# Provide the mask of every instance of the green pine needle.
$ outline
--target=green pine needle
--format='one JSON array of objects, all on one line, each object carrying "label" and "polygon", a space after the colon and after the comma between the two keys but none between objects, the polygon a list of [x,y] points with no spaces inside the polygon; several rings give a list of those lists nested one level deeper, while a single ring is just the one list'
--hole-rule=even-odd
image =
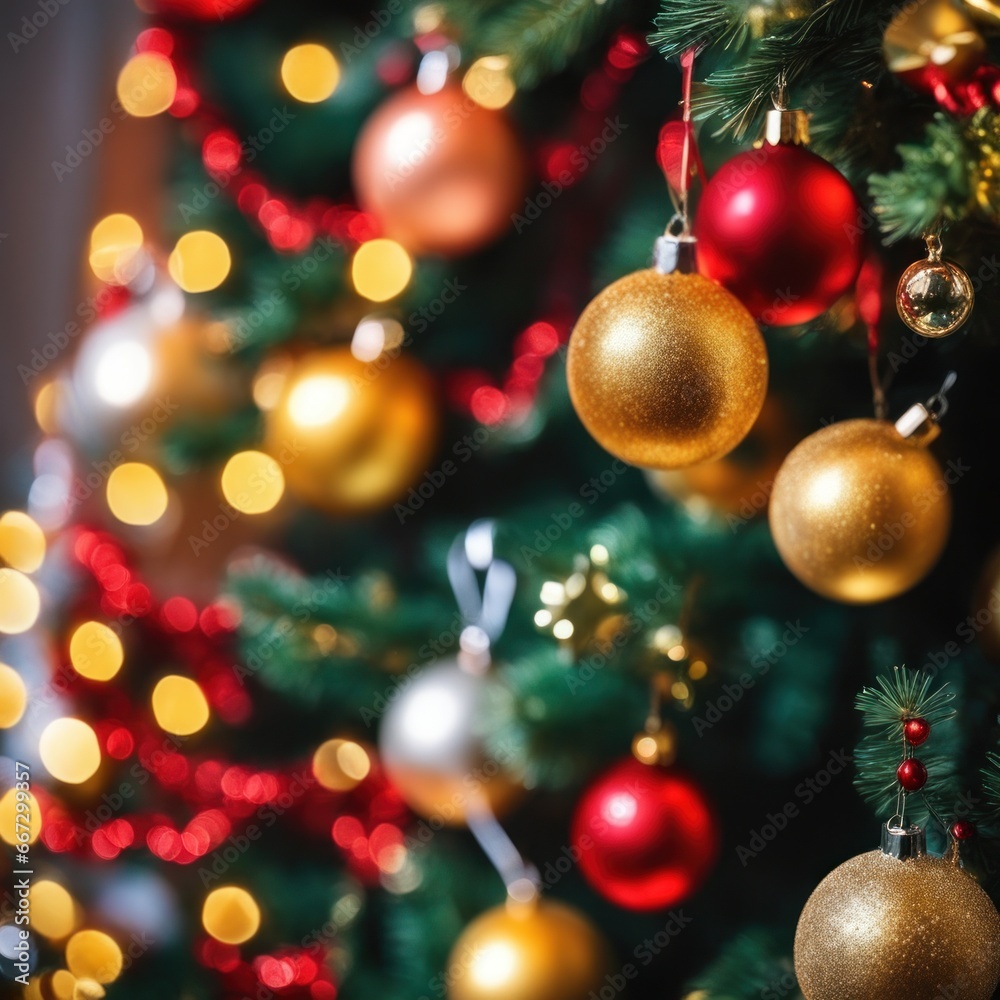
[{"label": "green pine needle", "polygon": [[783,997],[787,1000],[798,1000],[802,995],[797,988],[792,958],[786,949],[788,935],[781,931],[755,928],[729,942],[716,960],[687,985],[688,990],[704,991],[705,1000],[758,1000],[765,996]]}]

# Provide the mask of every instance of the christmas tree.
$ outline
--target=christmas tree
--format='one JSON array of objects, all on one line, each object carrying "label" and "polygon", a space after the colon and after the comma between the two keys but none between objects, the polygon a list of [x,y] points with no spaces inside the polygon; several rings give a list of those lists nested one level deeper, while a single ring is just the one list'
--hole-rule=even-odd
[{"label": "christmas tree", "polygon": [[991,0],[456,0],[329,4],[267,0],[145,0],[149,22],[123,57],[105,137],[110,200],[94,215],[79,323],[24,371],[41,432],[23,508],[0,516],[0,724],[5,728],[0,828],[7,860],[0,968],[11,995],[60,1000],[107,996],[425,1000],[536,1000],[994,997],[1000,975],[999,583],[992,436],[1000,197],[1000,7]]}]

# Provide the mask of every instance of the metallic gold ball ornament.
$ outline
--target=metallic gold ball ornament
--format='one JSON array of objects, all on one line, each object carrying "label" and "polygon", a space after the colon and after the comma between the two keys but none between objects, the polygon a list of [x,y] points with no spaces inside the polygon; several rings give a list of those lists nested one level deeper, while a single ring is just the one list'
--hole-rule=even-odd
[{"label": "metallic gold ball ornament", "polygon": [[463,825],[468,812],[484,804],[497,816],[514,804],[524,789],[506,769],[506,762],[491,755],[484,744],[484,713],[495,681],[492,677],[464,670],[456,661],[426,668],[403,689],[384,714],[379,734],[379,752],[388,776],[411,808],[426,818],[451,825]]},{"label": "metallic gold ball ornament", "polygon": [[454,976],[448,987],[448,1000],[581,1000],[601,989],[612,967],[611,952],[604,938],[581,914],[560,903],[541,899],[525,903],[510,902],[487,911],[472,922],[455,942],[446,967],[462,971]]},{"label": "metallic gold ball ornament", "polygon": [[526,165],[519,141],[503,112],[484,108],[452,83],[435,93],[423,94],[415,87],[401,91],[383,104],[365,124],[355,148],[352,172],[360,207],[376,216],[387,234],[415,253],[436,253],[451,256],[469,253],[492,241],[511,225],[511,217],[520,204],[526,181]]},{"label": "metallic gold ball ornament", "polygon": [[286,376],[277,404],[266,415],[265,450],[280,464],[288,489],[302,500],[333,514],[353,514],[381,508],[401,498],[424,472],[433,456],[439,424],[431,377],[420,364],[404,355],[383,355],[370,363],[357,360],[348,347],[334,347],[307,354],[296,362]]},{"label": "metallic gold ball ornament", "polygon": [[770,500],[769,519],[774,542],[787,567],[801,582],[823,596],[849,603],[871,603],[894,597],[918,583],[936,562],[946,542],[950,528],[951,502],[942,468],[925,446],[927,435],[919,440],[904,436],[891,422],[860,419],[832,424],[806,438],[788,456],[777,475]]},{"label": "metallic gold ball ornament", "polygon": [[924,1000],[953,995],[968,1000],[990,1000],[1000,978],[1000,917],[992,902],[975,880],[952,860],[920,854],[902,859],[877,850],[858,856],[839,866],[820,883],[805,905],[798,924],[794,948],[795,973],[806,1000],[889,1000],[896,997]]},{"label": "metallic gold ball ornament", "polygon": [[974,287],[967,273],[957,265],[942,258],[941,241],[936,235],[928,235],[926,239],[928,257],[911,265],[903,272],[897,288],[896,299],[898,315],[912,331],[930,338],[943,338],[957,331],[969,319],[975,300]]},{"label": "metallic gold ball ornament", "polygon": [[693,239],[681,244],[682,266],[668,273],[656,267],[630,274],[607,287],[588,305],[574,328],[568,349],[567,374],[572,403],[588,431],[605,449],[629,464],[650,468],[674,469],[722,458],[747,435],[763,405],[768,379],[768,361],[763,337],[749,313],[732,294],[710,280],[686,269],[693,266]]},{"label": "metallic gold ball ornament", "polygon": [[957,83],[970,77],[984,62],[987,52],[985,41],[973,22],[961,9],[949,0],[924,0],[920,3],[903,5],[890,22],[883,39],[883,52],[889,69],[916,90],[932,94],[937,85]]}]

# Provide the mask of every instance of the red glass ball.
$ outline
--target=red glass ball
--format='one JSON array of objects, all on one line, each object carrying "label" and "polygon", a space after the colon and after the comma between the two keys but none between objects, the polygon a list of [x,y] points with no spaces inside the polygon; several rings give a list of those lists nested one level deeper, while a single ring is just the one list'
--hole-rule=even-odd
[{"label": "red glass ball", "polygon": [[629,758],[612,766],[586,790],[576,809],[570,834],[582,873],[596,890],[616,905],[635,910],[652,910],[677,904],[689,896],[706,877],[716,857],[719,839],[715,819],[700,787],[676,772]]},{"label": "red glass ball", "polygon": [[222,21],[239,16],[258,4],[261,0],[153,0],[153,8],[156,14],[170,15],[205,21]]},{"label": "red glass ball", "polygon": [[853,286],[864,258],[861,208],[847,179],[830,164],[806,148],[793,145],[769,145],[739,154],[720,168],[706,187],[698,209],[694,230],[698,240],[698,261],[700,272],[725,286],[762,322],[773,327],[808,322],[825,311]]},{"label": "red glass ball", "polygon": [[931,728],[929,722],[923,718],[911,718],[904,721],[904,735],[907,742],[913,746],[918,746],[925,742],[929,736]]},{"label": "red glass ball", "polygon": [[901,763],[897,770],[897,778],[901,786],[908,791],[916,791],[922,788],[926,783],[928,776],[926,768],[917,758],[909,758]]},{"label": "red glass ball", "polygon": [[970,839],[975,836],[976,832],[975,824],[968,820],[958,820],[951,825],[951,833],[954,838],[961,841]]}]

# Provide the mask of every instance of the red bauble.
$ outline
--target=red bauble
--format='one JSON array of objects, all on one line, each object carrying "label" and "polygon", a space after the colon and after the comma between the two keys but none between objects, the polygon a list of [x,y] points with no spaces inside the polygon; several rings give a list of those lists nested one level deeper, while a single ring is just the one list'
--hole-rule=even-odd
[{"label": "red bauble", "polygon": [[922,762],[916,758],[908,758],[901,763],[897,770],[897,778],[901,786],[908,791],[917,791],[925,785],[928,775],[926,768]]},{"label": "red bauble", "polygon": [[865,252],[859,204],[849,182],[830,164],[803,146],[779,144],[741,153],[721,167],[705,188],[695,221],[700,272],[728,288],[758,320],[773,327],[807,322],[822,313],[854,286]]},{"label": "red bauble", "polygon": [[971,839],[977,832],[974,823],[968,820],[958,820],[952,824],[950,829],[952,836],[959,841]]},{"label": "red bauble", "polygon": [[175,16],[204,21],[222,21],[239,16],[258,4],[261,0],[153,0],[152,6],[155,13],[163,15]]},{"label": "red bauble", "polygon": [[931,728],[929,722],[923,718],[912,718],[904,721],[904,736],[908,743],[913,746],[918,746],[925,742],[929,736]]},{"label": "red bauble", "polygon": [[385,233],[414,252],[462,255],[484,246],[512,225],[511,218],[521,203],[527,174],[521,144],[503,113],[478,106],[458,85],[450,84],[435,94],[423,94],[413,86],[388,99],[366,123],[355,147],[352,170],[355,190],[361,207],[375,216]]},{"label": "red bauble", "polygon": [[629,758],[611,767],[586,790],[574,814],[571,836],[580,867],[590,884],[612,903],[634,910],[652,910],[677,904],[689,896],[707,875],[717,855],[718,837],[715,819],[701,791],[692,781],[669,770]]}]

